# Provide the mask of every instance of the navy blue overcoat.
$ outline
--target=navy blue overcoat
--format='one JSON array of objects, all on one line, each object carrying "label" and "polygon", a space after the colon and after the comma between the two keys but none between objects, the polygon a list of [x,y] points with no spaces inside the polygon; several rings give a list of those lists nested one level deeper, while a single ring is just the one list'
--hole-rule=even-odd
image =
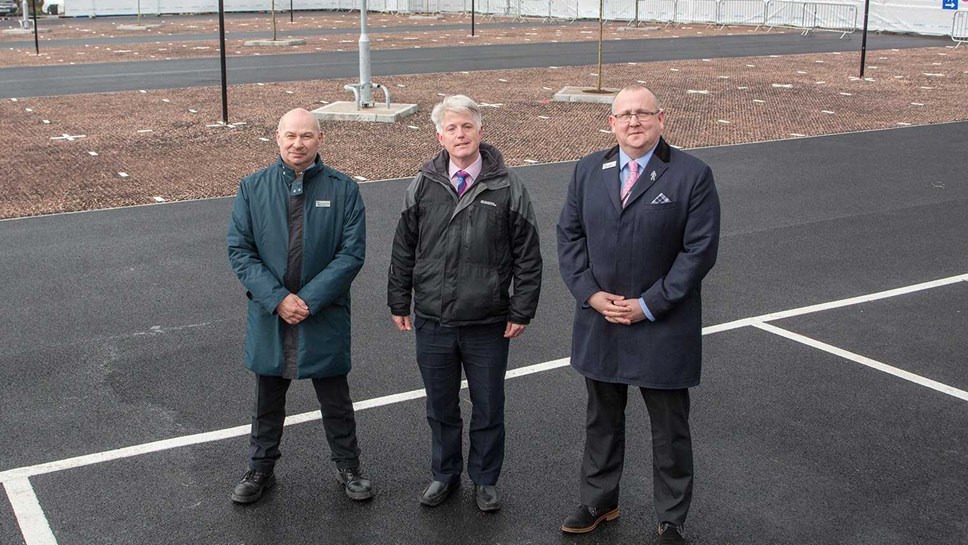
[{"label": "navy blue overcoat", "polygon": [[[626,208],[621,207],[618,146],[586,156],[576,165],[557,228],[560,275],[576,299],[571,358],[571,365],[582,374],[595,380],[662,389],[688,388],[699,384],[701,372],[701,281],[715,263],[719,243],[720,207],[711,169],[702,161],[670,146],[661,138],[651,159],[634,186]],[[586,302],[597,290],[633,298],[642,297],[656,321],[643,320],[630,326],[609,323]]]}]

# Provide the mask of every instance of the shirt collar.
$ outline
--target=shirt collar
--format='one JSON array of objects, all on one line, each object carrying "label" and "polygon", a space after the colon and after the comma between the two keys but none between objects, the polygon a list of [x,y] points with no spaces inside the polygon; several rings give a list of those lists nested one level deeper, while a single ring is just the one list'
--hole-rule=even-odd
[{"label": "shirt collar", "polygon": [[[636,160],[639,165],[639,172],[644,171],[656,149],[658,142],[644,155]],[[619,147],[619,163],[620,171],[623,170],[631,159],[621,147]]]},{"label": "shirt collar", "polygon": [[448,174],[450,179],[454,179],[454,178],[459,170],[463,170],[468,173],[469,178],[468,183],[475,181],[479,176],[482,170],[483,163],[481,154],[479,153],[477,158],[471,165],[464,169],[460,169],[452,160],[449,161]]}]

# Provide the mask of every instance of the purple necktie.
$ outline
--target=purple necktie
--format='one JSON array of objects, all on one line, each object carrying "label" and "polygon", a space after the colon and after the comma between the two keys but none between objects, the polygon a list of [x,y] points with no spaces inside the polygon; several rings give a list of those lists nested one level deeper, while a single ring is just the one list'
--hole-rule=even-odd
[{"label": "purple necktie", "polygon": [[467,179],[469,175],[466,171],[462,170],[457,170],[456,175],[458,180],[457,191],[460,197],[466,191],[467,187]]},{"label": "purple necktie", "polygon": [[628,163],[629,170],[629,174],[623,186],[622,191],[621,200],[623,208],[627,205],[628,199],[632,189],[639,175],[638,169],[639,165],[634,159]]}]

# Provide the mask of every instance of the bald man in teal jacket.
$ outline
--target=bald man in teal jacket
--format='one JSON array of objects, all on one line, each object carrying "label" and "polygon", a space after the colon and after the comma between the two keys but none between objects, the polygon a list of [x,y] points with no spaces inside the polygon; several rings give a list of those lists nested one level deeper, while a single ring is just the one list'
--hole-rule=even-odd
[{"label": "bald man in teal jacket", "polygon": [[244,356],[245,364],[256,376],[257,392],[250,439],[248,469],[231,496],[236,503],[253,503],[275,482],[274,465],[281,455],[279,449],[285,415],[285,396],[292,379],[311,379],[320,403],[324,427],[339,481],[353,500],[372,498],[372,485],[361,473],[354,414],[346,377],[351,368],[350,285],[363,266],[365,251],[365,208],[356,183],[347,176],[323,164],[318,152],[322,137],[318,122],[307,110],[295,109],[281,118],[276,137],[280,155],[274,164],[243,179],[235,199],[227,237],[229,259],[248,296],[247,329]]}]

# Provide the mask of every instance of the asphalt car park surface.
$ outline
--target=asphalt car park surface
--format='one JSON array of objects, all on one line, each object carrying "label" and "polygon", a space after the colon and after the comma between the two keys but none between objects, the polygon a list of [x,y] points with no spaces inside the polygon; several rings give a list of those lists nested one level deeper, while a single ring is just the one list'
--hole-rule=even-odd
[{"label": "asphalt car park surface", "polygon": [[[86,93],[219,85],[220,79],[219,63],[213,57],[207,58],[68,65],[0,68],[0,98],[65,95]],[[598,44],[594,42],[564,42],[560,43],[497,45],[461,48],[456,56],[452,47],[374,50],[371,54],[371,72],[373,77],[417,73],[425,74],[492,69],[498,67],[506,69],[563,66],[593,65],[597,62]],[[670,38],[611,41],[603,43],[602,62],[609,63],[696,59],[714,56],[718,58],[844,51],[858,51],[856,41],[839,39],[833,34],[816,35],[806,39],[794,33],[763,35],[714,36],[683,40]],[[359,54],[355,51],[235,57],[227,58],[228,84],[308,80],[354,77],[359,76]],[[940,37],[889,35],[870,35],[868,49],[934,47],[949,45],[951,40]]]},{"label": "asphalt car park surface", "polygon": [[[372,503],[354,504],[337,487],[310,387],[298,382],[290,391],[288,412],[310,420],[287,427],[276,487],[256,505],[237,507],[227,497],[243,469],[252,380],[241,364],[245,298],[226,261],[224,241],[230,198],[2,221],[0,235],[4,335],[0,475],[7,492],[0,504],[0,542],[17,544],[49,534],[59,543],[629,543],[654,541],[647,414],[636,396],[629,401],[629,447],[619,520],[581,538],[559,534],[560,521],[576,503],[585,401],[582,379],[565,365],[537,371],[531,366],[568,357],[573,300],[558,277],[554,227],[573,163],[518,168],[535,202],[546,268],[538,318],[512,346],[510,368],[536,372],[508,379],[508,449],[500,488],[506,498],[502,512],[489,516],[476,511],[467,479],[460,495],[429,511],[415,501],[429,476],[429,436],[419,393],[398,401],[383,397],[421,389],[410,336],[393,330],[385,304],[387,255],[407,179],[362,184],[368,219],[367,262],[353,288],[354,333],[351,391],[358,404],[358,422],[364,465],[379,491]],[[692,394],[698,489],[686,529],[692,543],[958,543],[967,532],[968,467],[965,360],[968,251],[963,149],[968,123],[694,150],[713,167],[723,207],[723,234],[719,262],[704,284],[704,378]],[[223,437],[146,453],[145,443],[225,429]],[[136,447],[102,463],[71,462],[38,468],[42,464],[129,447]],[[24,496],[10,491],[26,482],[37,500],[42,521],[24,516]],[[901,370],[950,386],[953,395],[903,378]],[[948,283],[866,299],[862,296],[940,279]],[[782,315],[763,315],[858,297],[862,299]],[[899,371],[893,374],[869,365],[869,360]]]}]

